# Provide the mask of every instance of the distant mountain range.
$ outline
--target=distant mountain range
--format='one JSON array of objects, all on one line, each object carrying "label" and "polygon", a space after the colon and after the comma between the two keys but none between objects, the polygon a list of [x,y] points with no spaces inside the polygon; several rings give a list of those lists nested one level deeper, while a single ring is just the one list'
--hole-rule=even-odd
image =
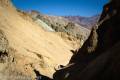
[{"label": "distant mountain range", "polygon": [[[34,11],[35,10],[31,11],[33,16],[34,15],[34,17],[37,16],[39,14],[40,16],[38,16],[43,18],[43,15],[45,19],[46,17],[50,19],[53,19],[52,21],[56,22],[56,21],[64,23],[67,21],[67,22],[69,21],[75,23],[83,27],[87,28],[87,29],[91,29],[96,24],[100,16],[100,14],[98,14],[90,17],[83,17],[83,16],[54,16],[54,15],[46,15],[39,12],[37,11]],[[54,19],[53,18],[54,18]]]},{"label": "distant mountain range", "polygon": [[99,14],[91,17],[87,17],[77,16],[66,16],[63,18],[65,18],[80,25],[88,29],[91,29],[97,22],[100,16]]}]

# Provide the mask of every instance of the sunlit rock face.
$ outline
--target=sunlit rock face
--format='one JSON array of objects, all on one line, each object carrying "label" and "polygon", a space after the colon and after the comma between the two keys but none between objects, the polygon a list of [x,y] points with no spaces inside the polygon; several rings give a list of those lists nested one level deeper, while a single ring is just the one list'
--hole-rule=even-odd
[{"label": "sunlit rock face", "polygon": [[26,15],[20,15],[20,14],[16,9],[10,2],[9,0],[0,0],[0,80],[16,80],[16,78],[19,80],[34,80],[37,78],[38,74],[47,76],[48,77],[52,78],[52,76],[55,71],[55,69],[53,69],[59,65],[59,64],[66,65],[70,59],[71,55],[72,57],[72,52],[69,50],[73,50],[73,48],[65,43],[62,38],[55,34],[50,32],[45,31],[40,27],[43,24],[39,25],[32,21],[32,19]]},{"label": "sunlit rock face", "polygon": [[7,51],[8,45],[8,40],[7,40],[5,35],[4,34],[2,30],[0,30],[0,52],[3,53],[6,51]]},{"label": "sunlit rock face", "polygon": [[0,4],[3,6],[11,6],[11,0],[0,0]]}]

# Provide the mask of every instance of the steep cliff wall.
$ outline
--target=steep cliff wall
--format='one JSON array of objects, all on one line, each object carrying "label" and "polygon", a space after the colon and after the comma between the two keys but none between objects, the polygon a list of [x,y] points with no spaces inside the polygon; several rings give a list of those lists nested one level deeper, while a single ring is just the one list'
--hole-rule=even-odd
[{"label": "steep cliff wall", "polygon": [[55,80],[119,80],[120,78],[120,71],[119,67],[120,67],[119,63],[120,59],[120,35],[119,37],[120,31],[120,1],[118,0],[111,0],[109,3],[104,6],[103,11],[103,12],[98,23],[95,27],[91,32],[90,36],[89,37],[83,45],[75,55],[73,55],[68,65],[62,69],[57,71],[54,75]]}]

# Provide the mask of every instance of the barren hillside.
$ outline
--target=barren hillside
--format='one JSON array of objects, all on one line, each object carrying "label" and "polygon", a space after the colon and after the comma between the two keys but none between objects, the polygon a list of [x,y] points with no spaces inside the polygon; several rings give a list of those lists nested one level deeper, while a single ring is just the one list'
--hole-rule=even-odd
[{"label": "barren hillside", "polygon": [[[59,64],[63,64],[63,65],[67,64],[72,54],[70,50],[72,50],[72,47],[68,46],[59,36],[55,34],[50,32],[46,32],[40,27],[35,23],[30,20],[23,19],[12,5],[10,2],[10,0],[0,0],[0,41],[0,48],[0,66],[3,66],[1,67],[0,68],[0,80],[15,80],[16,77],[13,76],[28,76],[25,78],[31,78],[35,79],[35,78],[37,74],[35,71],[37,71],[41,74],[45,75],[49,77],[52,77],[52,75],[54,72],[54,68],[58,66]],[[8,47],[3,47],[3,46],[7,46]],[[22,80],[21,78],[20,80]]]}]

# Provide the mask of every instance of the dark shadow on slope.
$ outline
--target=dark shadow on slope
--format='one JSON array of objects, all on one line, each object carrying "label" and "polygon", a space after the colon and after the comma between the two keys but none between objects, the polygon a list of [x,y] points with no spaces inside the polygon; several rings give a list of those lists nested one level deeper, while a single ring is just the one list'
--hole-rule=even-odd
[{"label": "dark shadow on slope", "polygon": [[[120,57],[119,52],[120,54],[120,35],[119,37],[120,31],[120,1],[118,0],[111,0],[109,3],[104,6],[103,12],[97,25],[93,28],[89,37],[84,44],[81,49],[79,49],[78,53],[72,56],[72,57],[67,67],[57,71],[56,72],[54,75],[54,79],[57,80],[120,80],[120,66],[119,62]],[[72,64],[74,65],[69,65]]]},{"label": "dark shadow on slope", "polygon": [[49,78],[48,77],[41,74],[40,73],[40,72],[35,69],[34,70],[34,71],[37,77],[36,76],[36,80],[53,80]]}]

